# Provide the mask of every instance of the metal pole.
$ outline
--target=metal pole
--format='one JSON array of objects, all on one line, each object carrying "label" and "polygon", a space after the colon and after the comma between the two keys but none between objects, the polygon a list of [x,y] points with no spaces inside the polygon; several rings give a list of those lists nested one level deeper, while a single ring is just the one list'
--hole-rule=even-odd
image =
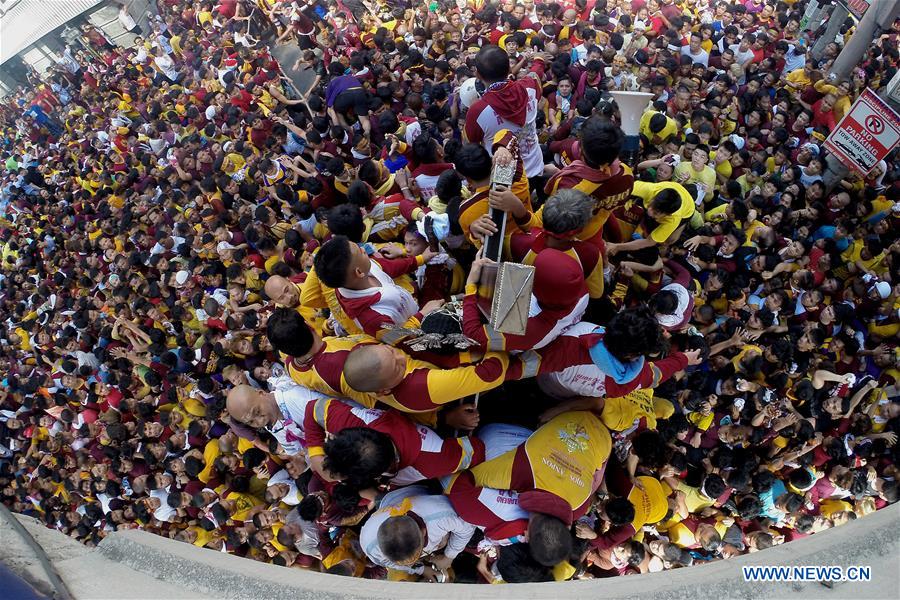
[{"label": "metal pole", "polygon": [[829,17],[825,33],[817,40],[813,46],[812,51],[813,58],[817,60],[821,58],[825,48],[828,44],[834,41],[839,32],[840,28],[849,15],[848,9],[839,4],[834,4]]},{"label": "metal pole", "polygon": [[839,183],[843,179],[849,174],[850,170],[831,153],[826,156],[826,169],[823,175],[823,182],[826,188],[826,195],[831,193],[832,191]]},{"label": "metal pole", "polygon": [[861,60],[874,40],[878,28],[889,26],[900,13],[900,2],[888,0],[881,0],[873,3],[867,10],[858,24],[852,36],[836,59],[831,69],[830,76],[833,80],[845,79],[851,71]]},{"label": "metal pole", "polygon": [[[829,74],[829,80],[834,81],[845,79],[853,68],[857,65],[865,54],[869,46],[873,43],[875,34],[879,27],[888,27],[900,13],[900,3],[892,0],[877,0],[869,8],[859,22],[852,36],[840,53],[833,64]],[[833,155],[829,154],[826,159],[826,170],[823,174],[823,181],[826,187],[826,193],[830,193],[849,172],[848,168]],[[830,19],[827,30],[831,30],[832,23]],[[828,31],[822,38],[828,38]],[[844,22],[845,16],[839,20]],[[832,12],[832,18],[836,15]]]},{"label": "metal pole", "polygon": [[801,31],[808,29],[813,31],[817,30],[821,20],[822,12],[823,8],[817,0],[811,0],[807,6],[806,10],[802,18],[800,25]]},{"label": "metal pole", "polygon": [[49,558],[44,550],[27,530],[3,504],[0,504],[0,522],[6,521],[10,526],[29,547],[42,567],[49,582],[54,589],[53,600],[74,600],[66,585],[59,576]]}]

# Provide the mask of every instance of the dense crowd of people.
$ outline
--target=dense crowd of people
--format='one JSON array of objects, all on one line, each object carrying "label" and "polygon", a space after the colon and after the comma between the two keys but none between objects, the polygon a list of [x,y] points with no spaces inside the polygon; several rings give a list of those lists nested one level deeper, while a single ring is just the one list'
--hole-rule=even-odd
[{"label": "dense crowd of people", "polygon": [[[638,0],[386,2],[382,0],[158,0],[158,11],[143,28],[122,4],[128,47],[85,23],[81,42],[3,101],[0,195],[0,496],[5,504],[91,546],[116,529],[138,528],[187,543],[284,566],[366,578],[493,583],[604,577],[683,567],[765,549],[860,518],[896,500],[900,307],[900,159],[882,161],[865,177],[852,172],[831,187],[823,141],[865,87],[878,91],[897,71],[900,22],[878,36],[849,79],[831,77],[830,66],[854,28],[852,18],[815,58],[810,48],[824,29],[806,30],[804,0]],[[484,312],[486,282],[498,266],[483,251],[487,239],[502,250],[502,260],[534,267],[524,332],[504,333]],[[649,92],[636,161],[619,160],[624,138],[611,90]],[[273,49],[300,46],[296,64],[277,63]],[[312,85],[298,90],[288,75]]]}]

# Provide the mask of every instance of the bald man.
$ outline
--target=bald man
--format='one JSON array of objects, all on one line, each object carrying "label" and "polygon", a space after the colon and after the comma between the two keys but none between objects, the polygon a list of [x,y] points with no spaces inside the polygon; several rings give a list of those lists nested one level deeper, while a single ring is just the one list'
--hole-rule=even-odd
[{"label": "bald man", "polygon": [[235,420],[255,430],[264,428],[274,436],[287,454],[296,455],[302,451],[304,436],[303,426],[307,405],[326,396],[297,384],[288,384],[270,393],[247,385],[239,385],[230,390],[226,398],[226,407],[230,416]]},{"label": "bald man", "polygon": [[299,286],[283,276],[273,275],[266,280],[264,287],[265,294],[274,302],[278,305],[296,309],[300,307],[300,290]]},{"label": "bald man", "polygon": [[489,352],[478,363],[441,368],[429,363],[412,357],[397,348],[384,344],[358,345],[349,352],[344,364],[343,379],[349,387],[356,391],[377,395],[380,401],[403,412],[414,413],[426,413],[438,410],[447,403],[498,387],[507,379],[516,379],[534,375],[519,358],[509,356],[505,353]]},{"label": "bald man", "polygon": [[[316,324],[324,321],[316,318],[316,311],[327,307],[339,327],[338,333],[359,334],[362,330],[343,311],[338,303],[333,290],[321,284],[317,277],[310,277],[311,273],[307,276],[307,283],[311,278],[313,289],[317,290],[317,294],[308,294],[304,291],[308,287],[306,282],[301,286],[282,276],[273,275],[266,280],[264,287],[264,292],[276,305],[294,309],[301,313],[308,323]],[[325,334],[319,328],[318,333]]]},{"label": "bald man", "polygon": [[362,328],[345,313],[338,300],[334,289],[324,284],[319,278],[314,266],[307,274],[306,279],[300,287],[300,295],[299,302],[304,308],[313,309],[329,309],[332,317],[337,326],[334,331],[336,335],[348,334],[355,335],[363,333]]}]

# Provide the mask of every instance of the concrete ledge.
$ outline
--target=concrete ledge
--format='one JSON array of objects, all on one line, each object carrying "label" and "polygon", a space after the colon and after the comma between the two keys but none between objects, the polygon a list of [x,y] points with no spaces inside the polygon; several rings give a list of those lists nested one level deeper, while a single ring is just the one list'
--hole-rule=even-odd
[{"label": "concrete ledge", "polygon": [[[131,530],[110,534],[96,550],[109,560],[160,580],[185,592],[223,598],[312,600],[458,598],[476,599],[593,597],[614,598],[645,598],[651,594],[655,599],[692,600],[734,598],[756,599],[781,598],[900,598],[900,505],[895,505],[841,527],[762,552],[684,569],[646,575],[560,583],[507,585],[502,586],[404,583],[373,581],[340,577],[260,563],[181,543],[140,531]],[[872,566],[872,581],[864,583],[837,583],[832,590],[818,583],[745,583],[740,568],[748,565],[805,565]]]},{"label": "concrete ledge", "polygon": [[[87,599],[144,600],[148,598],[203,598],[201,594],[181,585],[179,581],[164,582],[147,573],[132,569],[127,565],[111,561],[102,554],[53,529],[49,529],[36,519],[22,515],[14,515],[42,548],[71,595],[77,599]],[[39,591],[49,598],[53,597],[54,589],[34,552],[15,532],[12,527],[0,521],[0,560],[14,572],[28,581]],[[0,590],[0,598],[15,598],[4,594],[4,590]]]}]

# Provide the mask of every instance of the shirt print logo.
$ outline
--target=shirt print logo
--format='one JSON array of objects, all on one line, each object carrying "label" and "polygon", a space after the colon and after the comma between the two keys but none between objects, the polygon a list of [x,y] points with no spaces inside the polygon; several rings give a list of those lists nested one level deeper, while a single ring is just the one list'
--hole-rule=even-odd
[{"label": "shirt print logo", "polygon": [[583,426],[570,421],[564,428],[558,431],[559,438],[565,446],[568,453],[583,452],[588,449],[589,436]]}]

